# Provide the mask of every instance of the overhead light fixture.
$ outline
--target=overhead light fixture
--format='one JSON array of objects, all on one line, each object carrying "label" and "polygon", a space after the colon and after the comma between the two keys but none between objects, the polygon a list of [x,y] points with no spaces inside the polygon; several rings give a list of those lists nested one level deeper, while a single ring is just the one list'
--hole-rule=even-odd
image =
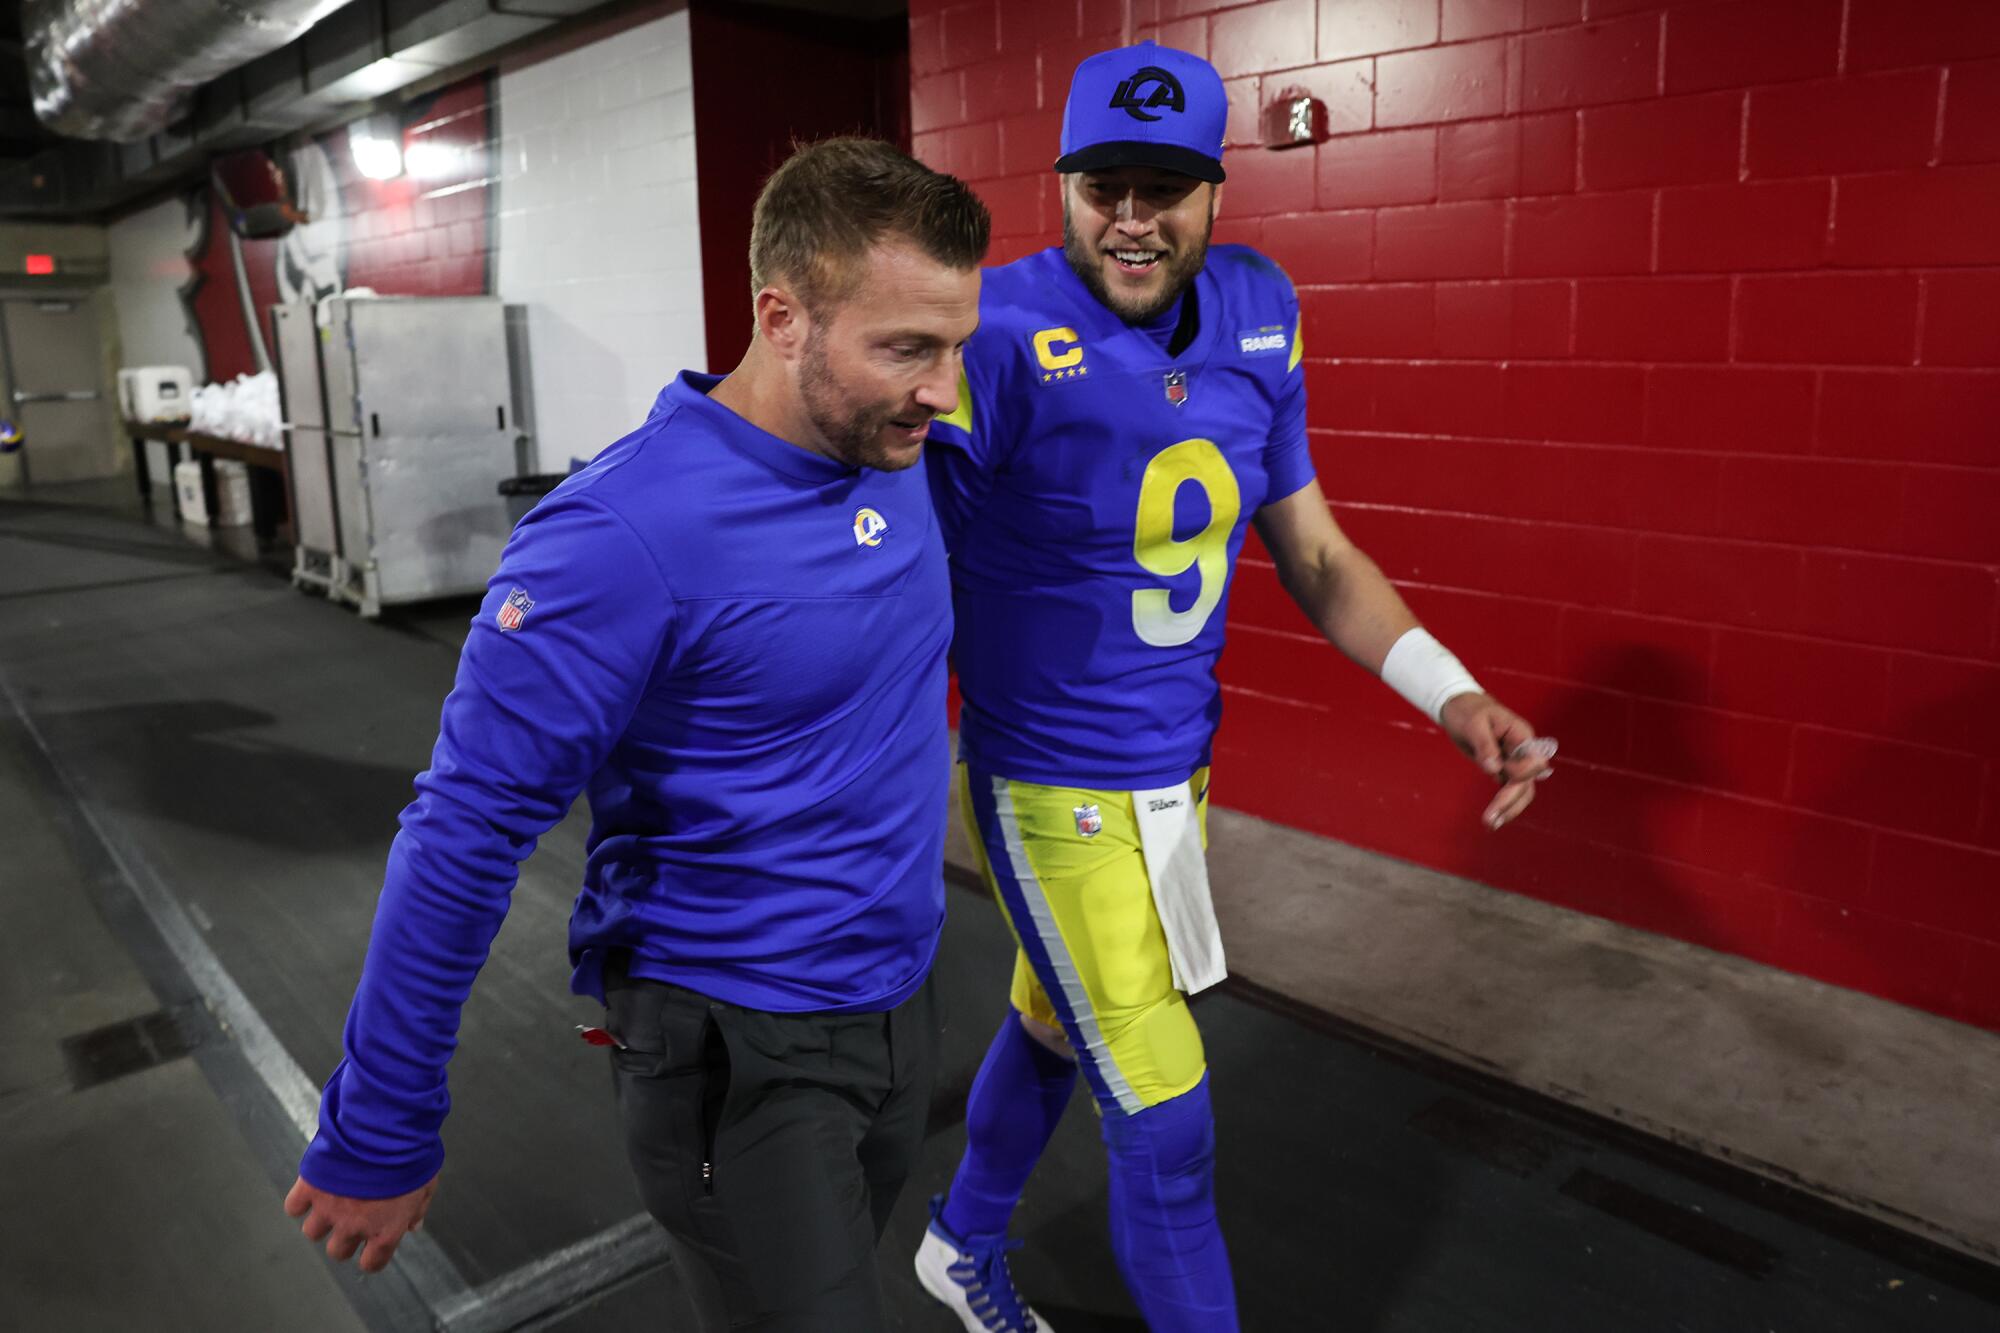
[{"label": "overhead light fixture", "polygon": [[398,117],[387,113],[367,116],[348,125],[349,146],[356,169],[365,177],[376,180],[386,180],[399,177],[404,171],[401,127]]}]

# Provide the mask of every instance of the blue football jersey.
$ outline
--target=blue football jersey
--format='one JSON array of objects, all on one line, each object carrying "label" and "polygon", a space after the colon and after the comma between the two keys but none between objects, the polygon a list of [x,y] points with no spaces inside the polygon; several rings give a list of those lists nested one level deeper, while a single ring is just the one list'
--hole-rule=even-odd
[{"label": "blue football jersey", "polygon": [[967,348],[959,406],[932,426],[926,465],[951,556],[957,628],[953,654],[962,693],[961,753],[985,770],[1032,783],[1135,789],[1179,782],[1206,763],[1221,704],[1214,668],[1222,647],[1230,577],[1250,520],[1262,505],[1295,493],[1314,478],[1306,436],[1297,297],[1281,269],[1251,248],[1220,244],[1196,279],[1199,333],[1178,356],[1098,302],[1055,247],[985,273],[980,327]]}]

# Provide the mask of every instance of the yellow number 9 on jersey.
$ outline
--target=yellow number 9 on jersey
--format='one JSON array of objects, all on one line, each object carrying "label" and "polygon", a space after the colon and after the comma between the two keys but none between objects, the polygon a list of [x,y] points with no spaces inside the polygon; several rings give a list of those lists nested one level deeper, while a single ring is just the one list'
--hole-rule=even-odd
[{"label": "yellow number 9 on jersey", "polygon": [[[1175,578],[1194,566],[1199,568],[1200,582],[1197,600],[1185,611],[1173,611],[1168,589],[1144,589],[1132,593],[1133,625],[1142,642],[1168,648],[1188,643],[1198,636],[1223,595],[1229,572],[1228,544],[1242,505],[1238,484],[1223,454],[1210,439],[1194,438],[1174,444],[1153,457],[1142,478],[1135,525],[1134,556],[1140,567],[1164,578]],[[1202,487],[1210,512],[1206,527],[1192,538],[1181,540],[1173,536],[1175,501],[1181,484],[1192,482]]]}]

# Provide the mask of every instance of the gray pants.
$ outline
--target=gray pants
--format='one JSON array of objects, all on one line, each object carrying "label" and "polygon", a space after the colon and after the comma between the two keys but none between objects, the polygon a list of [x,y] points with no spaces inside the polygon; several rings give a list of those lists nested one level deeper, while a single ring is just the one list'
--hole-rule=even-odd
[{"label": "gray pants", "polygon": [[886,1327],[874,1251],[922,1142],[938,1036],[931,981],[889,1012],[780,1014],[742,1008],[661,982],[626,977],[616,965],[607,971],[608,1029],[627,1047],[611,1053],[627,1149],[647,1210],[665,1227],[701,1311],[700,1329],[752,1329],[772,1333],[864,1333]]}]

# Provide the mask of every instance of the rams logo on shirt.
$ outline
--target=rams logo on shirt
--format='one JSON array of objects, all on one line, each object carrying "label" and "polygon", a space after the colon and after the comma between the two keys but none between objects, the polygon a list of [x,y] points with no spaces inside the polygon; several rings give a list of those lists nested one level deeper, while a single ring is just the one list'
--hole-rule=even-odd
[{"label": "rams logo on shirt", "polygon": [[887,520],[873,508],[865,506],[857,510],[853,522],[853,533],[857,546],[878,547],[885,536],[888,526]]},{"label": "rams logo on shirt", "polygon": [[1240,353],[1247,356],[1276,354],[1286,351],[1289,345],[1289,340],[1283,326],[1268,325],[1252,330],[1239,330],[1238,335]]},{"label": "rams logo on shirt", "polygon": [[1087,375],[1088,368],[1084,361],[1084,349],[1075,329],[1066,326],[1041,330],[1031,336],[1043,384]]}]

